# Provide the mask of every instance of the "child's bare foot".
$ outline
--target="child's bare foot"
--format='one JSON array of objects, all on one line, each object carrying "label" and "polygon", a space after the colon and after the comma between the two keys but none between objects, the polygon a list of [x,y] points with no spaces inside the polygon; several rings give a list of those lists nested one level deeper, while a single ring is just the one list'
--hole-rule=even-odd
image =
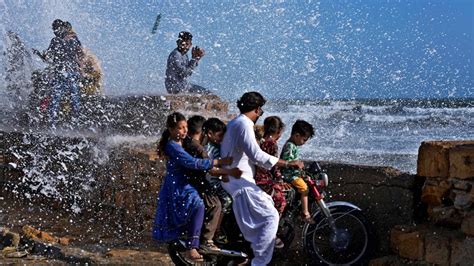
[{"label": "child's bare foot", "polygon": [[194,248],[186,250],[186,256],[185,254],[186,260],[187,260],[194,263],[199,262],[203,262],[204,260],[202,255],[198,253],[199,252],[195,249]]},{"label": "child's bare foot", "polygon": [[315,224],[314,218],[313,220],[311,216],[311,215],[308,211],[307,213],[302,213],[301,215],[301,219],[304,223]]}]

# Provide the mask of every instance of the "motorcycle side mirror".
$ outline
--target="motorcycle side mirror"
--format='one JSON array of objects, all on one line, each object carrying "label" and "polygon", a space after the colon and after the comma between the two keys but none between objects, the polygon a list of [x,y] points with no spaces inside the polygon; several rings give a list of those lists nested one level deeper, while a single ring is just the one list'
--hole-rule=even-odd
[{"label": "motorcycle side mirror", "polygon": [[317,174],[321,172],[322,172],[322,170],[318,163],[314,161],[310,163],[309,163],[306,169],[307,169],[306,171],[312,174]]}]

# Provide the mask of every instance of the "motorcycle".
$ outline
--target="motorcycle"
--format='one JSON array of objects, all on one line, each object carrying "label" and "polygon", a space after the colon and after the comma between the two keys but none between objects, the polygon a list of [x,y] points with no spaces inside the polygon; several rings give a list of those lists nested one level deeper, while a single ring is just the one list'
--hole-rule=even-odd
[{"label": "motorcycle", "polygon": [[[323,190],[329,183],[328,176],[316,161],[307,165],[302,172],[309,189],[309,202],[314,223],[305,223],[302,230],[303,242],[304,249],[312,260],[311,264],[332,265],[349,265],[366,263],[373,250],[374,240],[374,231],[360,208],[351,203],[342,201],[326,202]],[[233,213],[224,217],[221,230],[225,231],[229,242],[222,245],[216,244],[221,248],[220,252],[209,253],[201,252],[205,259],[204,265],[236,265],[250,260],[252,253],[250,246],[239,231]],[[277,235],[288,248],[296,236],[295,230],[298,225],[298,219],[301,208],[298,194],[290,187],[284,191],[287,202],[286,208],[281,218]],[[183,241],[177,241],[169,244],[168,249],[172,261],[177,265],[192,265],[184,256],[185,247]]]}]

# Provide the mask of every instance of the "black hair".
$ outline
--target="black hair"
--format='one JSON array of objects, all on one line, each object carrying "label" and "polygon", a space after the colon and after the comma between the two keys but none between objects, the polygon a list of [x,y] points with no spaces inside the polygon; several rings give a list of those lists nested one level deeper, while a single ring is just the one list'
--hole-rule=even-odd
[{"label": "black hair", "polygon": [[275,134],[282,130],[285,126],[285,125],[280,118],[281,117],[275,116],[270,116],[264,119],[264,137],[266,137],[270,135]]},{"label": "black hair", "polygon": [[220,132],[224,132],[224,134],[226,130],[226,126],[224,122],[217,118],[209,118],[203,125],[203,131],[206,135],[209,131],[215,132],[213,133]]},{"label": "black hair", "polygon": [[256,92],[245,92],[237,102],[237,106],[239,109],[241,113],[246,113],[264,105],[267,102],[264,98],[260,93]]},{"label": "black hair", "polygon": [[55,19],[52,24],[52,29],[55,30],[59,29],[60,27],[64,26],[64,21],[63,21],[60,19]]},{"label": "black hair", "polygon": [[178,112],[175,112],[167,116],[166,123],[166,127],[163,132],[162,135],[161,139],[159,141],[157,151],[158,155],[161,156],[166,157],[165,150],[166,145],[169,140],[170,136],[169,128],[173,128],[177,126],[177,124],[181,121],[186,121],[186,120],[185,116]]},{"label": "black hair", "polygon": [[303,120],[298,120],[293,124],[292,128],[291,135],[297,134],[297,133],[303,136],[308,136],[306,137],[312,138],[314,135],[315,134],[313,126],[309,123]]},{"label": "black hair", "polygon": [[178,37],[177,42],[181,42],[185,41],[190,40],[192,41],[193,35],[189,32],[185,31],[181,31],[178,35]]},{"label": "black hair", "polygon": [[202,132],[203,125],[206,120],[203,116],[197,115],[195,115],[190,118],[189,118],[187,122],[188,126],[188,135],[193,135]]}]

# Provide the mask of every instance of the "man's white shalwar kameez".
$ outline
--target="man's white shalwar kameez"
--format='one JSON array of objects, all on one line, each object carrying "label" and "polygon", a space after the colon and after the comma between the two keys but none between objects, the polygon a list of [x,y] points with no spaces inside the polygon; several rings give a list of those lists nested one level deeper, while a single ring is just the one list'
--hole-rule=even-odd
[{"label": "man's white shalwar kameez", "polygon": [[251,265],[266,265],[271,261],[278,227],[279,215],[270,196],[255,184],[255,165],[268,169],[270,169],[278,162],[278,158],[270,155],[261,150],[256,139],[254,129],[254,122],[246,116],[242,114],[229,122],[221,146],[221,157],[233,156],[233,163],[228,168],[238,167],[243,172],[241,178],[229,177],[230,181],[222,183],[223,188],[233,197],[233,208],[236,219],[240,229],[245,239],[250,242],[254,255]]}]

